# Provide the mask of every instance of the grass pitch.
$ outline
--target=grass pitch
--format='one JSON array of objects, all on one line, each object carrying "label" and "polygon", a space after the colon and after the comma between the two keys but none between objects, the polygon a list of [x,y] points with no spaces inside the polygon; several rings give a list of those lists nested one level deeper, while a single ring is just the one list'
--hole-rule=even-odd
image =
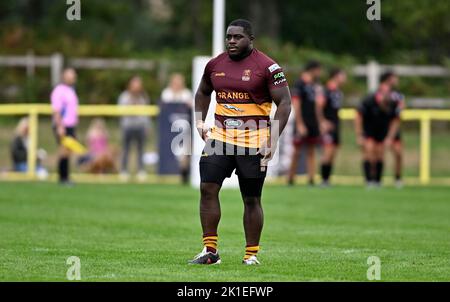
[{"label": "grass pitch", "polygon": [[198,215],[198,190],[171,185],[91,185],[81,184],[68,188],[49,183],[0,183],[0,281],[65,281],[67,268],[66,259],[70,256],[78,256],[81,260],[81,281],[345,281],[365,281],[368,267],[367,260],[369,256],[378,256],[381,260],[381,280],[386,281],[450,281],[450,187],[440,187],[367,190],[361,187],[337,187],[326,189],[315,188],[267,186],[264,191],[265,226],[261,243],[262,249],[259,258],[262,263],[260,267],[246,267],[241,264],[245,244],[242,223],[243,206],[237,190],[225,190],[221,193],[222,219],[219,231],[219,248],[222,259],[222,265],[208,267],[188,266],[186,262],[201,250],[201,230]]}]

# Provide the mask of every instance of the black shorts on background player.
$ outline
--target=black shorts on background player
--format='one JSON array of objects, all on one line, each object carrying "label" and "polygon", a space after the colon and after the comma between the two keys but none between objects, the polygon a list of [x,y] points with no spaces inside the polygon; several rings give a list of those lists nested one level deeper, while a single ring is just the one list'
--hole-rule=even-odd
[{"label": "black shorts on background player", "polygon": [[[65,130],[65,135],[68,136],[75,138],[76,138],[76,128],[72,127],[66,127]],[[53,132],[54,133],[57,144],[60,145],[61,142],[60,141],[61,138],[59,137],[56,126],[52,126]]]},{"label": "black shorts on background player", "polygon": [[295,145],[308,144],[320,144],[321,142],[320,132],[317,126],[318,125],[311,125],[305,124],[306,128],[308,132],[306,135],[299,138],[298,136],[299,132],[298,133],[297,127],[294,127],[294,143]]},{"label": "black shorts on background player", "polygon": [[338,146],[339,146],[341,142],[340,137],[340,128],[339,124],[335,124],[333,125],[335,128],[333,130],[328,132],[323,135],[322,142],[325,144],[332,144]]}]

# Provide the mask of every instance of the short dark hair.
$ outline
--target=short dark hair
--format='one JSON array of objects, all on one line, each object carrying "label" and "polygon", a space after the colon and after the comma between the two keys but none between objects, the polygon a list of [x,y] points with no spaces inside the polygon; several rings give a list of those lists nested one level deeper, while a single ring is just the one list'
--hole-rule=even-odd
[{"label": "short dark hair", "polygon": [[229,26],[238,26],[243,28],[245,33],[250,37],[253,37],[254,35],[253,31],[253,27],[250,21],[243,19],[236,19],[229,24]]},{"label": "short dark hair", "polygon": [[388,70],[390,71],[387,71],[382,74],[381,73],[380,79],[380,83],[384,83],[385,82],[389,79],[394,76],[396,76],[396,75],[392,70]]},{"label": "short dark hair", "polygon": [[329,74],[329,78],[331,79],[335,77],[339,74],[344,72],[344,70],[338,67],[334,67],[330,70]]},{"label": "short dark hair", "polygon": [[307,62],[307,64],[306,64],[304,69],[305,71],[309,71],[319,68],[323,67],[322,66],[320,62],[315,60],[310,60],[312,61]]}]

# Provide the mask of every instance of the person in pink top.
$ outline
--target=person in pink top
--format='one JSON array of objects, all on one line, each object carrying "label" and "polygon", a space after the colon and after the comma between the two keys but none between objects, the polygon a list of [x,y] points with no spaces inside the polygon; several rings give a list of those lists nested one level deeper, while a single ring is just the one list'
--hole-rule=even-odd
[{"label": "person in pink top", "polygon": [[66,185],[71,183],[69,178],[70,172],[70,150],[63,146],[61,143],[62,138],[66,136],[76,137],[76,127],[78,124],[78,97],[74,87],[77,80],[77,72],[72,68],[66,68],[63,72],[62,79],[62,83],[58,84],[53,90],[50,97],[53,114],[53,128],[59,148],[58,172],[59,178],[59,182]]},{"label": "person in pink top", "polygon": [[107,128],[104,120],[100,118],[93,119],[87,132],[86,140],[89,152],[84,156],[80,158],[78,162],[86,172],[93,173],[111,173],[117,171],[114,158],[115,158],[115,151],[109,145],[109,137]]}]

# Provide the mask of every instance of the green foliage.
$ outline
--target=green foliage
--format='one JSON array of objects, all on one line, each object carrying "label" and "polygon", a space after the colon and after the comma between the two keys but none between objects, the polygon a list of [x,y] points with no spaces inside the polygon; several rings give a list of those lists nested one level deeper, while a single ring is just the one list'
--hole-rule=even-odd
[{"label": "green foliage", "polygon": [[[166,48],[195,48],[200,52],[210,52],[212,15],[212,0],[170,0],[166,1],[122,0],[105,1],[101,0],[82,0],[82,20],[71,22],[66,19],[67,6],[64,1],[43,0],[39,1],[13,0],[3,0],[0,5],[0,20],[2,40],[2,52],[22,52],[31,46],[37,51],[44,53],[58,50],[67,55],[114,56],[125,56],[131,51],[160,51]],[[422,52],[428,61],[439,62],[449,54],[450,44],[448,37],[450,33],[450,3],[446,0],[435,0],[431,6],[429,0],[391,1],[382,1],[382,20],[378,22],[371,22],[366,19],[367,4],[360,0],[337,1],[331,0],[312,1],[306,0],[288,0],[275,3],[269,0],[247,1],[228,0],[227,5],[227,21],[241,17],[250,19],[254,24],[255,30],[259,37],[269,37],[278,43],[292,43],[297,46],[320,49],[326,52],[349,54],[363,60],[372,57],[388,59],[392,52],[410,50]]]},{"label": "green foliage", "polygon": [[[257,46],[284,65],[298,67],[311,58],[319,59],[327,66],[340,66],[346,68],[357,63],[366,63],[369,58],[383,63],[414,64],[449,64],[450,5],[448,0],[435,0],[431,6],[429,0],[382,1],[382,22],[369,22],[366,17],[367,3],[360,0],[337,1],[333,0],[310,1],[306,0],[295,0],[275,1],[269,0],[247,1],[227,0],[227,22],[237,18],[247,18],[253,22],[257,36]],[[48,55],[58,51],[66,57],[121,57],[145,58],[170,61],[169,71],[180,71],[185,74],[189,84],[192,58],[196,55],[208,55],[211,51],[212,0],[170,0],[164,1],[130,0],[82,0],[81,21],[66,21],[66,11],[68,7],[64,1],[44,0],[1,0],[0,5],[0,54],[24,54],[32,48],[37,55]],[[0,97],[3,102],[47,101],[50,90],[48,71],[38,70],[34,79],[27,79],[22,69],[2,68],[3,74],[0,84]],[[82,103],[114,103],[130,72],[83,71],[79,86]],[[438,85],[430,84],[421,78],[408,80],[412,87],[405,87],[407,93],[437,96],[446,95],[450,90],[450,81]],[[155,72],[141,73],[146,79],[146,87],[153,99],[157,99],[161,90],[166,84]],[[351,79],[345,91],[354,94],[364,93],[365,85],[358,79]],[[298,71],[288,73],[291,81],[297,76]]]},{"label": "green foliage", "polygon": [[421,51],[427,61],[439,62],[450,55],[450,20],[449,16],[450,10],[450,2],[443,0],[434,1],[420,0],[415,0],[411,1],[383,1],[383,13],[386,18],[391,21],[393,30],[389,43],[391,47],[412,48]]}]

